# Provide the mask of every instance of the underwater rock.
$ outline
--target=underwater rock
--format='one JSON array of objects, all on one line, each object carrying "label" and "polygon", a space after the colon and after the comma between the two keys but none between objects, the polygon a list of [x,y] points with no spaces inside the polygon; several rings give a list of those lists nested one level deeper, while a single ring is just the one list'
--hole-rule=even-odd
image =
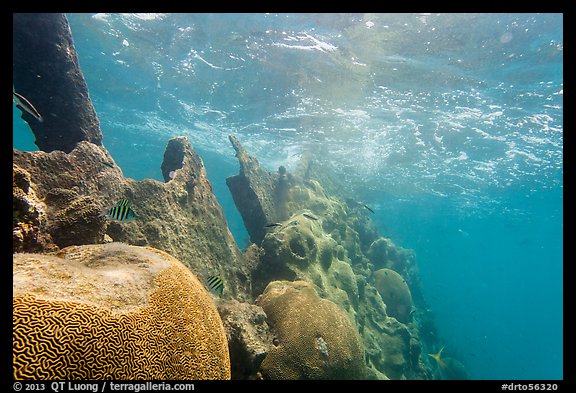
[{"label": "underwater rock", "polygon": [[261,307],[245,303],[241,303],[235,300],[219,302],[217,306],[227,334],[231,361],[231,373],[232,379],[257,379],[261,378],[258,373],[262,362],[268,353],[269,349],[273,346],[273,336],[266,322],[266,315]]},{"label": "underwater rock", "polygon": [[301,281],[292,282],[276,281],[269,284],[263,294],[257,301],[266,313],[268,321],[276,335],[276,345],[272,347],[262,363],[261,370],[265,379],[363,379],[366,375],[363,344],[355,327],[345,312],[333,302],[319,297],[311,284]]},{"label": "underwater rock", "polygon": [[163,161],[161,165],[161,169],[163,177],[165,182],[168,182],[174,178],[177,170],[182,168],[185,152],[185,142],[181,139],[186,137],[175,137],[170,140],[167,145],[165,151]]},{"label": "underwater rock", "polygon": [[56,188],[49,191],[45,198],[45,203],[51,207],[49,210],[49,221],[48,230],[55,244],[61,248],[73,245],[92,244],[103,243],[104,236],[106,231],[106,220],[99,207],[97,200],[90,196],[80,196],[73,190],[69,190]]},{"label": "underwater rock", "polygon": [[[225,281],[224,297],[242,301],[251,299],[250,276],[251,263],[238,248],[229,230],[222,210],[212,191],[201,159],[185,137],[173,139],[169,144],[174,149],[182,152],[181,168],[177,170],[178,175],[166,183],[150,179],[139,181],[124,177],[120,169],[104,147],[81,141],[69,154],[58,150],[51,152],[24,152],[14,149],[13,154],[14,167],[27,172],[32,180],[31,187],[38,199],[44,203],[47,213],[45,226],[40,227],[40,233],[55,237],[61,248],[71,243],[104,243],[107,235],[111,239],[133,245],[150,246],[166,251],[181,261],[199,276],[218,275]],[[95,214],[105,212],[121,198],[127,198],[137,216],[135,220],[128,222],[108,220],[103,221]],[[67,236],[66,229],[72,229],[83,237]],[[22,251],[33,251],[24,247]]]},{"label": "underwater rock", "polygon": [[122,191],[119,179],[123,178],[121,171],[105,148],[88,142],[81,142],[69,153],[58,150],[48,153],[41,151],[25,152],[13,148],[13,164],[28,172],[38,191],[38,195],[42,200],[50,190],[57,188],[74,190],[80,195],[89,195],[103,197],[115,196]]},{"label": "underwater rock", "polygon": [[104,245],[72,246],[50,255],[36,254],[13,254],[13,371],[15,379],[111,379],[120,380],[143,379],[155,380],[192,379],[230,379],[230,362],[225,331],[213,301],[204,287],[192,273],[180,262],[166,253],[149,247],[139,247],[118,243]]},{"label": "underwater rock", "polygon": [[13,13],[13,84],[15,91],[30,101],[42,117],[43,121],[39,121],[26,111],[22,111],[22,118],[28,123],[36,138],[35,143],[41,151],[49,152],[55,150],[61,150],[68,153],[73,150],[78,142],[84,140],[101,146],[102,136],[98,118],[90,99],[86,83],[79,65],[77,55],[66,15],[57,13]]},{"label": "underwater rock", "polygon": [[[418,283],[414,254],[397,246],[390,240],[380,236],[369,219],[369,211],[355,200],[353,204],[335,197],[327,192],[319,181],[309,178],[296,178],[287,183],[284,210],[289,217],[267,228],[258,253],[257,264],[252,273],[252,293],[254,297],[264,292],[270,282],[278,280],[303,281],[313,285],[319,295],[340,307],[348,316],[360,334],[366,353],[367,377],[381,379],[431,379],[430,368],[422,362],[418,328],[412,324],[406,325],[387,313],[387,308],[398,318],[407,323],[408,319],[396,312],[394,303],[387,307],[371,279],[376,266],[393,266],[402,267],[412,282]],[[307,161],[307,171],[301,169],[298,176],[308,176],[313,165]],[[314,343],[319,350],[325,347],[320,341]],[[411,302],[407,314],[411,312]],[[400,308],[405,307],[402,301]]]},{"label": "underwater rock", "polygon": [[27,250],[31,252],[36,252],[46,249],[52,249],[55,247],[50,236],[46,230],[46,207],[39,199],[34,191],[34,186],[31,181],[29,173],[13,164],[13,252],[20,252]]},{"label": "underwater rock", "polygon": [[260,244],[266,233],[265,225],[285,219],[287,217],[280,217],[275,194],[275,190],[280,176],[271,173],[261,168],[257,159],[249,155],[236,137],[230,134],[229,139],[235,151],[240,164],[240,174],[226,178],[226,182],[232,194],[235,204],[239,211],[242,217],[250,238],[253,243]]},{"label": "underwater rock", "polygon": [[408,323],[411,319],[411,313],[413,306],[410,290],[406,282],[400,274],[390,269],[383,268],[374,272],[374,285],[380,294],[386,306],[387,314],[395,318],[402,323]]}]

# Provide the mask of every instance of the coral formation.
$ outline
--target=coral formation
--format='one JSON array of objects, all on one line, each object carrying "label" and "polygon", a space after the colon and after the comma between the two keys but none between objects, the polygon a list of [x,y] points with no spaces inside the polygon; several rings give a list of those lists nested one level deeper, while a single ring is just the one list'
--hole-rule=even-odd
[{"label": "coral formation", "polygon": [[[45,236],[60,247],[83,244],[104,243],[106,235],[113,240],[135,245],[150,246],[169,252],[201,276],[218,275],[227,283],[226,295],[243,301],[250,298],[250,263],[237,246],[229,230],[222,210],[210,189],[203,163],[186,138],[172,138],[164,160],[171,162],[178,161],[181,165],[177,176],[169,182],[165,183],[149,179],[138,181],[124,177],[105,148],[86,142],[81,142],[68,154],[57,150],[50,153],[13,151],[14,169],[14,178],[25,172],[34,180],[30,187],[46,212],[43,224],[36,229],[38,236]],[[101,214],[121,198],[127,198],[139,218],[129,223],[104,220]],[[21,251],[48,251],[39,247],[33,250],[22,246]],[[171,151],[178,156],[173,160]]]},{"label": "coral formation", "polygon": [[144,248],[115,243],[105,245],[75,246],[63,249],[54,255],[26,254],[14,254],[14,272],[13,297],[14,377],[19,379],[230,379],[230,364],[226,335],[216,308],[206,290],[196,277],[177,260],[166,253],[149,247]]},{"label": "coral formation", "polygon": [[80,196],[74,191],[60,188],[56,188],[49,191],[44,200],[45,203],[50,207],[48,211],[49,224],[47,228],[55,244],[62,248],[72,245],[76,245],[102,243],[106,230],[106,220],[96,199],[91,196]]},{"label": "coral formation", "polygon": [[410,290],[406,282],[400,274],[390,269],[383,268],[374,272],[374,284],[386,306],[387,314],[395,318],[402,323],[406,323],[410,321],[411,313],[413,305]]},{"label": "coral formation", "polygon": [[269,223],[278,221],[280,219],[276,207],[275,190],[278,177],[261,168],[257,160],[246,152],[236,137],[230,135],[229,138],[235,151],[240,164],[240,174],[227,178],[226,182],[231,192],[237,207],[240,212],[251,239],[253,243],[259,244],[265,235],[265,231],[264,226]]},{"label": "coral formation", "polygon": [[268,379],[360,379],[365,378],[364,349],[356,328],[344,311],[331,301],[320,298],[311,284],[301,281],[292,282],[276,281],[270,283],[257,302],[263,308],[276,335],[278,345],[271,348],[261,367],[263,376]]},{"label": "coral formation", "polygon": [[393,242],[388,238],[383,237],[379,237],[371,243],[366,254],[377,268],[388,268],[404,276],[412,274],[414,273],[409,270],[415,265],[413,261],[415,257],[412,250],[408,250],[395,246]]},{"label": "coral formation", "polygon": [[235,300],[219,302],[217,306],[227,334],[231,360],[231,371],[232,379],[260,379],[259,371],[261,363],[268,353],[273,344],[274,338],[266,322],[266,315],[260,306],[239,302]]},{"label": "coral formation", "polygon": [[[430,314],[423,306],[415,255],[380,235],[370,220],[371,208],[345,194],[340,183],[305,152],[292,173],[281,165],[276,172],[266,172],[233,135],[229,138],[240,164],[240,174],[225,179],[253,243],[243,254],[238,248],[207,178],[203,162],[184,136],[169,140],[161,167],[163,181],[126,179],[101,142],[102,137],[79,65],[64,14],[14,14],[15,35],[14,88],[34,102],[41,114],[54,114],[41,123],[26,112],[22,115],[34,132],[40,152],[13,151],[13,252],[52,252],[48,255],[14,254],[14,374],[17,378],[86,379],[180,378],[297,379],[324,378],[431,379],[432,371],[422,360],[421,339],[430,347],[437,338]],[[139,218],[130,222],[107,221],[101,213],[125,197]],[[214,274],[224,281],[226,290],[217,301],[224,325],[215,311],[210,296],[189,271],[199,275],[201,283]],[[116,243],[75,247],[67,246],[114,241],[158,248],[133,247]],[[33,39],[40,32],[47,32],[40,40]],[[259,294],[258,306],[251,304]]]},{"label": "coral formation", "polygon": [[25,250],[36,252],[45,249],[51,249],[55,247],[50,236],[46,231],[46,207],[38,198],[34,190],[34,185],[31,181],[30,174],[26,171],[14,165],[13,168],[13,252],[20,252]]},{"label": "coral formation", "polygon": [[370,378],[379,379],[430,379],[431,372],[424,364],[421,358],[417,327],[411,324],[407,325],[400,323],[394,318],[388,317],[386,313],[386,306],[376,288],[363,281],[361,288],[362,298],[357,311],[357,318],[365,348],[367,365]]},{"label": "coral formation", "polygon": [[[256,265],[252,273],[252,285],[253,297],[261,294],[270,282],[275,280],[302,281],[313,284],[320,297],[335,303],[347,314],[359,333],[366,349],[367,377],[381,379],[425,379],[431,376],[429,368],[422,362],[418,327],[410,322],[413,301],[405,296],[409,289],[400,276],[400,288],[392,290],[392,297],[397,296],[399,301],[392,302],[386,291],[378,292],[373,274],[377,267],[387,266],[400,268],[413,285],[418,288],[414,254],[397,246],[389,239],[380,237],[367,217],[368,211],[363,205],[350,199],[345,200],[329,195],[318,181],[307,177],[311,171],[299,168],[301,175],[290,176],[287,171],[280,174],[286,178],[287,187],[283,206],[274,208],[282,209],[289,217],[266,229],[266,233],[261,242]],[[270,182],[268,189],[273,189],[278,180],[271,176],[259,178]],[[313,344],[322,349],[322,341]]]},{"label": "coral formation", "polygon": [[253,272],[252,290],[255,296],[261,293],[269,282],[275,280],[302,280],[315,284],[323,296],[339,304],[353,316],[354,311],[351,306],[358,304],[358,291],[354,274],[350,263],[346,261],[346,256],[342,254],[338,255],[336,248],[336,242],[322,231],[321,224],[311,220],[300,214],[287,221],[283,226],[267,234],[262,243],[263,252],[257,265]]},{"label": "coral formation", "polygon": [[[183,137],[177,137],[170,140],[167,145],[165,151],[163,161],[161,165],[161,169],[163,177],[165,182],[172,180],[175,175],[175,171],[182,168],[184,160],[185,152],[185,147],[186,141],[182,139]],[[170,175],[172,172],[172,176]]]}]

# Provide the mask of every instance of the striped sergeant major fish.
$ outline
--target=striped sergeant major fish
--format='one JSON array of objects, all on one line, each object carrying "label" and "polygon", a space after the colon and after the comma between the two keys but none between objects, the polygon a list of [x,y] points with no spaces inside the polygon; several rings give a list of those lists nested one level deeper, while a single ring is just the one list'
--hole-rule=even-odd
[{"label": "striped sergeant major fish", "polygon": [[122,198],[116,202],[115,206],[130,206],[130,203],[128,199],[126,198]]},{"label": "striped sergeant major fish", "polygon": [[13,86],[13,100],[18,107],[22,110],[27,112],[35,118],[38,122],[43,122],[43,118],[33,105],[23,96],[15,91]]},{"label": "striped sergeant major fish", "polygon": [[136,218],[136,214],[132,209],[129,202],[126,198],[122,198],[112,207],[107,211],[106,216],[107,218],[118,221],[127,222],[132,220]]},{"label": "striped sergeant major fish", "polygon": [[221,278],[217,276],[208,276],[207,281],[208,287],[220,296],[222,295],[224,287],[224,284]]}]

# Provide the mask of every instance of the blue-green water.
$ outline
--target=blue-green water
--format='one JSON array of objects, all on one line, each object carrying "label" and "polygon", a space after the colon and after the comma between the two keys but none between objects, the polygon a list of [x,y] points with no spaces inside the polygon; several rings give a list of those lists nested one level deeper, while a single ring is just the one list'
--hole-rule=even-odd
[{"label": "blue-green water", "polygon": [[[234,133],[269,171],[284,164],[289,170],[306,151],[336,172],[349,194],[373,207],[376,226],[398,245],[416,250],[423,290],[446,350],[458,355],[474,379],[562,379],[563,112],[563,16],[556,14],[67,14],[79,58],[104,135],[103,142],[127,177],[161,179],[160,165],[168,138],[186,134],[204,161],[214,192],[226,213],[231,230],[240,246],[246,245],[247,235],[224,180],[239,169],[227,136]],[[33,136],[14,108],[14,147],[34,151]]]}]

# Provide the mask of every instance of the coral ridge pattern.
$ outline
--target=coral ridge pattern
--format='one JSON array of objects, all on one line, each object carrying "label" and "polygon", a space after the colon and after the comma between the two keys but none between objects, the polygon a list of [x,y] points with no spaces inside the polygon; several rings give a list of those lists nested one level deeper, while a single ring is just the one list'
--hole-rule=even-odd
[{"label": "coral ridge pattern", "polygon": [[[13,348],[14,378],[22,379],[230,379],[230,364],[226,335],[215,305],[203,286],[185,266],[165,253],[154,249],[112,243],[104,245],[78,246],[63,249],[56,255],[18,254],[14,256],[14,284],[13,313],[14,343]],[[123,291],[114,290],[122,285]]]}]

